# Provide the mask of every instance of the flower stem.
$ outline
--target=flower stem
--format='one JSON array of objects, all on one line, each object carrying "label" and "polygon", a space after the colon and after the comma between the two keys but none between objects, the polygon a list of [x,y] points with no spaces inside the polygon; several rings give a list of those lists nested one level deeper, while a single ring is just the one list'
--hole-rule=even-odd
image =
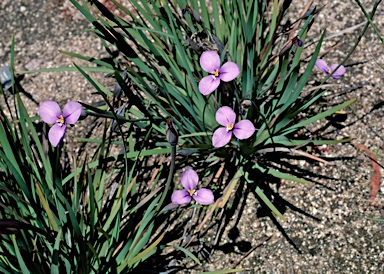
[{"label": "flower stem", "polygon": [[171,145],[171,163],[168,178],[166,183],[165,188],[163,192],[160,200],[157,207],[158,212],[159,210],[162,206],[165,198],[166,197],[170,187],[171,182],[172,182],[175,165],[176,149],[176,145]]}]

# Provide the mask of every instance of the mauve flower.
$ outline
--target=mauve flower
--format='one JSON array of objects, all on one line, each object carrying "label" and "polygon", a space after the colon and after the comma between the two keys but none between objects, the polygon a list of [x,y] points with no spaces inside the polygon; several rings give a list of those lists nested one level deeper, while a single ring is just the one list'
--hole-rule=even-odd
[{"label": "mauve flower", "polygon": [[[315,64],[317,68],[318,68],[322,71],[328,75],[338,66],[340,65],[338,64],[332,64],[329,68],[325,61],[321,59],[317,59]],[[346,71],[345,67],[342,65],[330,76],[334,79],[340,79],[341,77]]]},{"label": "mauve flower", "polygon": [[211,190],[203,188],[197,190],[195,189],[198,183],[199,179],[197,174],[193,169],[189,168],[182,173],[181,178],[181,183],[186,190],[178,190],[174,191],[171,197],[172,204],[177,204],[179,205],[186,204],[190,202],[192,198],[198,203],[202,205],[208,205],[214,202],[214,196]]},{"label": "mauve flower", "polygon": [[211,75],[204,77],[199,83],[199,90],[203,95],[207,95],[214,91],[219,85],[221,81],[228,82],[234,79],[238,76],[240,72],[240,68],[236,63],[232,62],[227,62],[220,66],[220,58],[218,54],[214,51],[206,51],[201,54],[200,60],[200,64],[203,69],[207,72],[211,74]]},{"label": "mauve flower", "polygon": [[214,133],[212,139],[212,143],[214,147],[222,147],[226,145],[231,139],[233,133],[237,139],[246,139],[252,136],[256,129],[251,121],[247,120],[243,120],[236,123],[236,114],[231,108],[227,106],[223,106],[217,110],[216,115],[216,120],[220,125],[224,126],[217,129]]},{"label": "mauve flower", "polygon": [[62,140],[66,132],[66,124],[75,124],[79,118],[81,114],[82,110],[82,105],[77,102],[68,102],[64,107],[62,112],[57,102],[53,101],[45,101],[40,104],[39,109],[39,114],[42,120],[46,123],[50,124],[54,124],[49,131],[48,138],[52,146],[56,147]]}]

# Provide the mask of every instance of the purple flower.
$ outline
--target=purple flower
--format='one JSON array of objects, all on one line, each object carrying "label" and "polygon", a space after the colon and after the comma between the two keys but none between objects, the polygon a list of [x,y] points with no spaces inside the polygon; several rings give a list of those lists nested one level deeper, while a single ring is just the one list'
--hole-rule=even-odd
[{"label": "purple flower", "polygon": [[205,77],[199,82],[199,90],[203,95],[207,95],[214,91],[219,85],[221,80],[225,82],[228,82],[234,79],[238,76],[240,72],[240,68],[236,63],[232,62],[227,62],[220,67],[220,58],[218,54],[214,51],[206,51],[201,54],[200,60],[200,66],[207,72],[212,74]]},{"label": "purple flower", "polygon": [[171,197],[172,204],[176,204],[180,205],[190,203],[192,197],[197,203],[204,205],[208,205],[214,202],[214,197],[212,191],[206,188],[202,188],[197,190],[195,189],[198,183],[199,179],[197,173],[193,169],[189,168],[182,173],[181,178],[181,182],[185,190],[178,190],[174,191]]},{"label": "purple flower", "polygon": [[[315,64],[317,67],[319,69],[328,75],[338,66],[340,65],[338,64],[332,64],[329,68],[325,61],[321,59],[317,59]],[[330,76],[334,79],[340,79],[341,77],[346,71],[345,67],[342,65]]]},{"label": "purple flower", "polygon": [[82,105],[77,102],[68,102],[64,107],[62,112],[57,102],[53,101],[45,101],[40,104],[39,109],[39,114],[42,120],[46,123],[50,124],[54,124],[49,131],[48,138],[52,146],[56,147],[62,140],[66,132],[66,125],[76,123],[79,118],[82,111]]},{"label": "purple flower", "polygon": [[217,129],[214,133],[212,139],[212,143],[214,147],[222,147],[226,145],[231,139],[233,133],[237,139],[246,139],[252,136],[256,129],[251,121],[247,120],[243,120],[237,123],[236,123],[236,114],[231,108],[227,106],[223,106],[217,110],[216,115],[216,120],[220,125],[224,126]]}]

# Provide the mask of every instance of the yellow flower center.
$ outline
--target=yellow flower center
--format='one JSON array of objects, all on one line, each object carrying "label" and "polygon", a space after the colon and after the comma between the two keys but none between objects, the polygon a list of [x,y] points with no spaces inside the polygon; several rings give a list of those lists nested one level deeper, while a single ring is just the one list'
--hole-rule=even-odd
[{"label": "yellow flower center", "polygon": [[63,116],[61,114],[60,117],[56,122],[60,125],[58,126],[62,126],[64,124],[65,120]]},{"label": "yellow flower center", "polygon": [[213,74],[213,75],[217,77],[219,76],[219,70],[217,69],[211,73]]},{"label": "yellow flower center", "polygon": [[194,190],[188,190],[188,191],[191,197],[192,196],[193,196],[196,190],[192,189]]},{"label": "yellow flower center", "polygon": [[230,124],[226,126],[226,128],[227,132],[231,131],[234,127],[234,124]]}]

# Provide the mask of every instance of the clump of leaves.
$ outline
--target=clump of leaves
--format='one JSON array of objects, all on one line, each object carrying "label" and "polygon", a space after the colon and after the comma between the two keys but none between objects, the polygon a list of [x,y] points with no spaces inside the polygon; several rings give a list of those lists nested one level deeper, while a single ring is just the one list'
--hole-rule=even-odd
[{"label": "clump of leaves", "polygon": [[[290,173],[288,168],[278,168],[274,162],[282,163],[278,159],[295,152],[312,159],[321,160],[295,148],[311,143],[317,145],[337,143],[349,140],[313,140],[308,136],[297,134],[303,128],[350,105],[354,99],[320,113],[302,119],[301,114],[306,113],[325,92],[319,89],[305,96],[301,94],[317,61],[324,34],[320,38],[308,62],[303,64],[301,56],[304,50],[306,37],[318,9],[306,8],[294,23],[283,24],[284,16],[290,5],[290,1],[229,1],[212,1],[211,11],[205,4],[200,5],[196,2],[176,1],[163,2],[159,1],[140,2],[132,1],[129,8],[112,1],[126,16],[120,18],[96,0],[90,1],[100,12],[101,17],[93,15],[87,6],[71,1],[93,25],[95,33],[100,37],[108,52],[118,50],[122,58],[121,63],[115,58],[113,64],[106,64],[99,60],[67,53],[113,70],[117,81],[127,101],[124,116],[131,120],[134,116],[141,121],[130,124],[148,133],[162,147],[161,139],[165,139],[166,133],[163,121],[168,118],[172,119],[179,136],[178,148],[181,154],[187,151],[194,154],[179,159],[176,163],[177,168],[192,166],[205,171],[200,175],[207,177],[214,175],[227,185],[214,185],[216,201],[212,208],[218,207],[224,210],[234,189],[241,193],[247,189],[255,193],[261,203],[272,211],[275,216],[285,219],[271,200],[269,184],[276,178],[305,183],[310,181]],[[257,131],[246,138],[233,138],[216,148],[212,141],[213,132],[220,127],[215,118],[217,110],[221,107],[233,109],[237,121],[249,120]],[[229,63],[234,74],[226,81],[218,81],[211,77],[220,77],[220,70]],[[223,65],[217,63],[213,71],[210,64],[206,65],[203,55],[209,53],[213,57],[213,51],[217,53]],[[201,231],[201,226],[190,233],[196,235]],[[126,75],[126,81],[119,76],[123,71]],[[241,72],[235,72],[235,67],[235,63]],[[239,188],[242,182],[246,182],[245,187]],[[94,86],[101,92],[99,83]],[[167,190],[161,194],[170,196]],[[212,209],[206,216],[214,214]],[[231,124],[226,130],[233,130]],[[113,107],[106,110],[113,112]]]}]

